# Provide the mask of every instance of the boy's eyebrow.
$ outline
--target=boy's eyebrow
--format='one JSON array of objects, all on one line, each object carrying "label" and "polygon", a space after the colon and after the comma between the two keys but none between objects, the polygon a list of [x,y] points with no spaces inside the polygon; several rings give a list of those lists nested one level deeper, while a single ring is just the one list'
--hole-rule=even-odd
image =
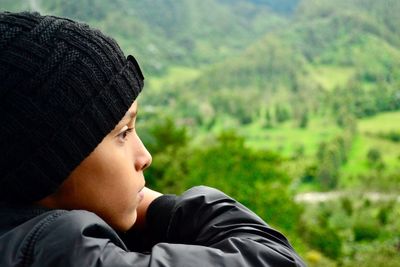
[{"label": "boy's eyebrow", "polygon": [[[131,111],[126,112],[126,113],[123,119],[121,120],[125,120],[127,119],[131,120],[137,116],[137,110],[135,111],[133,111],[129,112]],[[112,131],[114,132],[118,132],[119,129],[116,128]]]}]

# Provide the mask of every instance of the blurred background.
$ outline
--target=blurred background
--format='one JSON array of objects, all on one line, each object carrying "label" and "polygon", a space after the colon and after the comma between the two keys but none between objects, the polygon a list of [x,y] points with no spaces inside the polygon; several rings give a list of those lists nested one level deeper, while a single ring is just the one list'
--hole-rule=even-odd
[{"label": "blurred background", "polygon": [[125,53],[134,55],[142,66],[145,77],[145,88],[139,99],[140,104],[137,125],[139,134],[153,156],[153,164],[146,174],[147,185],[166,193],[180,193],[190,186],[204,184],[221,189],[252,209],[270,224],[288,236],[292,244],[310,266],[400,266],[400,70],[400,0],[200,0],[111,0],[0,0],[1,10],[15,11],[30,10],[80,20],[100,29],[117,40]]}]

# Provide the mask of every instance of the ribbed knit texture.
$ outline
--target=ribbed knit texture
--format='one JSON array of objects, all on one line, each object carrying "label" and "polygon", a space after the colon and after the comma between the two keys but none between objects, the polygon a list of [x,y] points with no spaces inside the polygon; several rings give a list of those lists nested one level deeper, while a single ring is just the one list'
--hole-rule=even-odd
[{"label": "ribbed knit texture", "polygon": [[54,192],[76,166],[95,149],[102,140],[119,122],[140,92],[143,86],[143,76],[135,59],[129,55],[127,60],[115,41],[85,24],[62,18],[50,16],[42,16],[37,13],[6,13],[0,13],[0,201],[15,202],[29,202],[38,200]]}]

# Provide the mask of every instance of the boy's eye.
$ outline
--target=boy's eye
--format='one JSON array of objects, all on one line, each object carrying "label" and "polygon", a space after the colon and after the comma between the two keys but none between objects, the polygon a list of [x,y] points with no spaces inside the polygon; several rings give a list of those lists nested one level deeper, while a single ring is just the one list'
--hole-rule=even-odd
[{"label": "boy's eye", "polygon": [[133,128],[129,128],[125,130],[119,134],[118,135],[119,139],[122,141],[126,141],[126,139],[130,132],[131,133],[133,130]]}]

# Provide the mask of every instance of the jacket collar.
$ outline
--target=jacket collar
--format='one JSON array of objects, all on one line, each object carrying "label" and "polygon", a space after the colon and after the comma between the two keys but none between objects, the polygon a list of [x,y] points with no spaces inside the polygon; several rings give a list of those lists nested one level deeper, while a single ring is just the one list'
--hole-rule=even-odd
[{"label": "jacket collar", "polygon": [[44,213],[53,210],[51,209],[36,205],[15,205],[3,203],[0,203],[0,234],[8,229],[13,228],[31,219]]}]

